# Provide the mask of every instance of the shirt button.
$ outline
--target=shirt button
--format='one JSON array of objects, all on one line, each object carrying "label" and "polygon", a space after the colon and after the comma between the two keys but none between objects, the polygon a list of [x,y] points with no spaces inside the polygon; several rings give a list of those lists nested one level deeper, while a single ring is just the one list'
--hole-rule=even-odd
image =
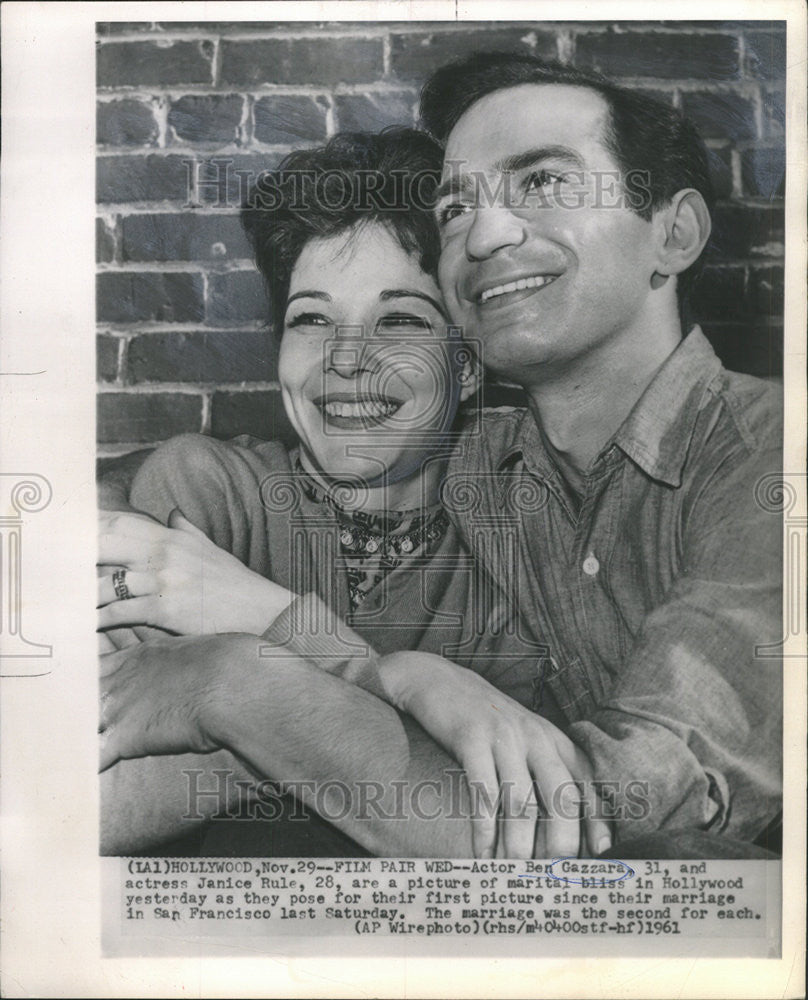
[{"label": "shirt button", "polygon": [[584,573],[590,576],[595,576],[599,572],[600,566],[599,562],[592,552],[585,559],[582,566]]}]

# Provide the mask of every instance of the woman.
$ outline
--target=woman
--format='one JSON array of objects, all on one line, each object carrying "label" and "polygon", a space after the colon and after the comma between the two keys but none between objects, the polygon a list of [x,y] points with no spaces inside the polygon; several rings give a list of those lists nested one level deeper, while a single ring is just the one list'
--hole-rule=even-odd
[{"label": "woman", "polygon": [[[457,406],[477,389],[472,353],[448,324],[436,278],[440,242],[428,205],[440,175],[441,150],[425,134],[404,129],[371,135],[339,135],[322,150],[296,152],[255,190],[243,218],[268,287],[276,330],[282,330],[278,371],[285,409],[301,443],[291,454],[278,443],[243,438],[227,443],[186,435],[158,449],[139,470],[130,493],[132,505],[170,527],[133,515],[115,515],[101,532],[100,562],[126,568],[103,574],[98,587],[101,629],[145,624],[186,635],[238,632],[265,637],[409,711],[495,798],[500,774],[519,759],[516,800],[529,801],[534,779],[548,788],[572,774],[579,760],[571,743],[564,763],[551,747],[537,754],[539,720],[479,679],[438,656],[448,650],[465,651],[470,663],[487,665],[501,689],[520,676],[514,647],[504,659],[496,657],[503,640],[514,646],[520,637],[500,628],[474,633],[474,611],[489,606],[492,620],[507,617],[505,597],[490,580],[487,595],[470,587],[471,573],[439,498]],[[475,823],[475,854],[491,853],[496,830],[492,817]],[[531,856],[534,841],[523,822],[507,854]],[[509,692],[528,705],[531,686],[523,681]],[[527,639],[522,653],[537,658],[541,647]],[[397,651],[416,650],[434,656],[409,657]],[[603,836],[603,823],[587,835]],[[383,658],[367,655],[367,643]]]}]

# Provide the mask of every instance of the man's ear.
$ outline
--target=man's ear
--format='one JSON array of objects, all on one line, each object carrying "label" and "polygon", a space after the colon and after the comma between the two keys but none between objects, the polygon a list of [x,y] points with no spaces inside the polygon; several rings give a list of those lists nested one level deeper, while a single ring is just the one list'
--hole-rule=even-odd
[{"label": "man's ear", "polygon": [[463,346],[462,351],[462,365],[458,377],[461,386],[459,399],[462,404],[478,391],[482,383],[483,373],[479,359],[475,351],[470,346]]},{"label": "man's ear", "polygon": [[674,196],[669,204],[655,213],[654,224],[658,226],[659,240],[656,273],[665,276],[680,274],[693,264],[701,254],[709,238],[711,230],[711,220],[709,211],[702,195],[694,189],[683,189]]}]

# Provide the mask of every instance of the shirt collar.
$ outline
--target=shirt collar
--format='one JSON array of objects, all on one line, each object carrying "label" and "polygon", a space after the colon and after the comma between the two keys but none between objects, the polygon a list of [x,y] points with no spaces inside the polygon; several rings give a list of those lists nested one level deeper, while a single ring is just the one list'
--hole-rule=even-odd
[{"label": "shirt collar", "polygon": [[[604,453],[616,445],[651,477],[673,486],[681,485],[681,475],[697,418],[704,389],[722,366],[699,326],[695,326],[665,361],[610,442],[604,447]],[[521,420],[512,444],[499,459],[498,470],[504,470],[518,455],[536,472],[546,477],[553,475],[554,466],[544,447],[539,430],[530,411],[526,410]]]}]

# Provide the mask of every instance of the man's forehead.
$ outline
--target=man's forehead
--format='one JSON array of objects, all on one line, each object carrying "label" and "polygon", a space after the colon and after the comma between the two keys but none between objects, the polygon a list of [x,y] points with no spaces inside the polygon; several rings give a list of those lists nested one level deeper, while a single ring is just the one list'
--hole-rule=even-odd
[{"label": "man's forehead", "polygon": [[491,93],[480,99],[464,113],[449,134],[446,147],[446,166],[452,165],[452,172],[462,172],[464,168],[495,169],[500,162],[524,149],[546,146],[566,147],[582,152],[589,148],[602,147],[609,107],[602,96],[590,88],[565,84],[521,84]]}]

